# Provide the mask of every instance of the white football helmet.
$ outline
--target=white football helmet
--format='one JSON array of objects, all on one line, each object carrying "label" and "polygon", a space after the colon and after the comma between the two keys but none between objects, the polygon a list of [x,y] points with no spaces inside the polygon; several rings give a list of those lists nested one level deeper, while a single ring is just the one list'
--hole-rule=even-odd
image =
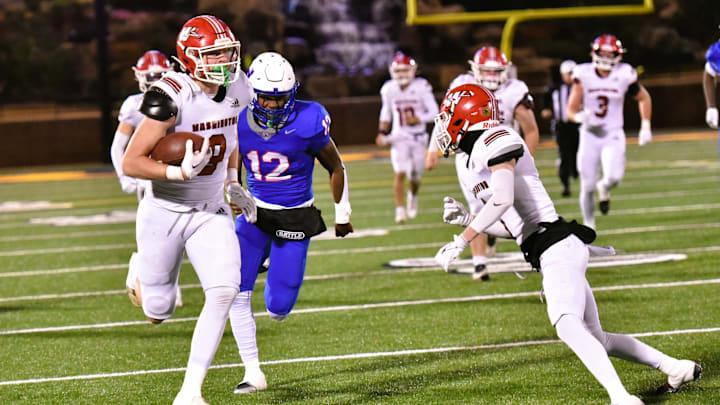
[{"label": "white football helmet", "polygon": [[[275,52],[264,52],[256,57],[249,66],[247,75],[254,92],[253,100],[251,101],[250,108],[261,124],[268,128],[278,128],[286,122],[294,107],[298,84],[296,80],[293,67],[283,56]],[[279,108],[267,108],[259,104],[258,95],[275,98],[283,102]]]}]

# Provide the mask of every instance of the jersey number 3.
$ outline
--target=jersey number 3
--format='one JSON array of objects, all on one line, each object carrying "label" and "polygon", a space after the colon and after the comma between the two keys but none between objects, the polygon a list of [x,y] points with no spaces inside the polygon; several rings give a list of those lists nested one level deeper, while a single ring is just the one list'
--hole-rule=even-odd
[{"label": "jersey number 3", "polygon": [[[265,152],[260,158],[257,150],[251,150],[246,155],[251,163],[251,170],[255,179],[259,181],[280,181],[289,180],[293,175],[281,175],[286,171],[287,171],[290,165],[288,157],[280,153],[272,151]],[[271,163],[273,161],[278,161],[277,165],[271,172],[264,176],[263,175],[260,170],[260,161],[267,163]]]}]

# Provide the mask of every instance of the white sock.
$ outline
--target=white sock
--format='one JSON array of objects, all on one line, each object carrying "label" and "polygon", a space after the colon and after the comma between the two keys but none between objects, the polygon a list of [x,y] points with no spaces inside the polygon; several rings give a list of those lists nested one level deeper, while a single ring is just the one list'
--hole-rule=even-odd
[{"label": "white sock", "polygon": [[402,206],[397,206],[396,209],[396,216],[405,216],[406,210],[406,208]]},{"label": "white sock", "polygon": [[256,364],[259,369],[259,358],[256,337],[256,325],[253,314],[251,304],[252,291],[243,291],[238,293],[233,302],[230,311],[230,321],[232,330],[242,361],[245,366],[246,370]]},{"label": "white sock", "polygon": [[583,224],[590,227],[594,229],[595,227],[595,216],[594,195],[594,191],[587,192],[585,191],[581,191],[579,197],[579,202],[583,219]]},{"label": "white sock", "polygon": [[227,320],[229,308],[238,289],[229,287],[215,287],[205,291],[205,302],[195,327],[193,334],[188,364],[181,391],[190,397],[201,396],[201,389],[203,381],[220,342]]},{"label": "white sock", "polygon": [[472,262],[474,266],[482,265],[486,265],[487,263],[487,257],[483,255],[477,256],[473,255],[472,258]]},{"label": "white sock", "polygon": [[618,376],[602,344],[586,329],[583,321],[575,315],[567,314],[562,316],[555,326],[559,337],[580,359],[586,367],[606,390],[610,397],[612,403],[616,403],[621,402],[630,396]]}]

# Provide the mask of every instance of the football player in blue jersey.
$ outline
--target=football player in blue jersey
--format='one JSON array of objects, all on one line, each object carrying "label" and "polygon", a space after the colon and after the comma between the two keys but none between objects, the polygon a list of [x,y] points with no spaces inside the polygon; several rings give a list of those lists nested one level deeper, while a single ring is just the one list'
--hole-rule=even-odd
[{"label": "football player in blue jersey", "polygon": [[[342,238],[354,230],[350,221],[351,208],[349,203],[346,171],[338,151],[330,136],[330,116],[324,107],[316,102],[296,100],[297,83],[292,65],[279,53],[266,52],[257,56],[249,66],[248,77],[255,93],[250,105],[241,112],[238,121],[238,141],[240,158],[247,171],[247,186],[257,205],[257,218],[245,218],[236,203],[233,207],[236,214],[236,231],[241,249],[241,279],[240,290],[232,305],[230,313],[231,325],[245,369],[244,379],[236,386],[234,393],[239,394],[256,392],[267,388],[266,378],[260,368],[256,338],[256,327],[251,306],[252,291],[263,262],[269,257],[269,266],[264,292],[266,307],[271,318],[280,321],[287,317],[296,302],[303,280],[310,238],[326,230],[320,212],[313,204],[312,182],[315,159],[330,173],[330,184],[335,204],[335,235]],[[243,190],[239,184],[228,190],[229,201],[243,202],[242,196],[233,196],[234,187]]]},{"label": "football player in blue jersey", "polygon": [[[710,46],[706,54],[706,61],[703,78],[703,86],[706,104],[706,122],[709,127],[714,129],[718,129],[718,110],[716,102],[716,90],[718,79],[720,75],[720,39]],[[720,156],[720,142],[718,152]]]}]

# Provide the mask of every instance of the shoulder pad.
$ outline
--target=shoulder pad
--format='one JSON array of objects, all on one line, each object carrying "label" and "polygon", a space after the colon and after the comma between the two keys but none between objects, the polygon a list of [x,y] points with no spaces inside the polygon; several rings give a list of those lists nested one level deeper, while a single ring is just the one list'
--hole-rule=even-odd
[{"label": "shoulder pad", "polygon": [[155,87],[151,87],[144,95],[143,100],[140,106],[139,111],[150,118],[161,121],[165,121],[177,115],[178,109],[176,103],[163,91]]}]

